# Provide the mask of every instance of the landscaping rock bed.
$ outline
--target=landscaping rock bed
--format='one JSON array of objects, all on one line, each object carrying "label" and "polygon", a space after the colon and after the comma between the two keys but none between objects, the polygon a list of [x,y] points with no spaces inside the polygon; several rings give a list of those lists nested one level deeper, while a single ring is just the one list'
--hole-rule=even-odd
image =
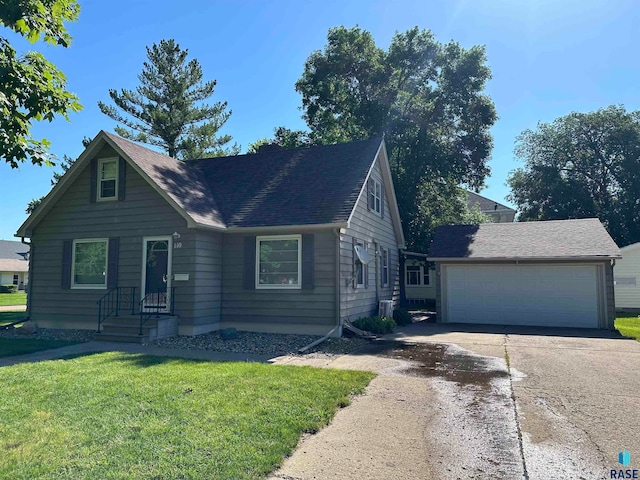
[{"label": "landscaping rock bed", "polygon": [[87,342],[93,340],[94,331],[90,330],[58,329],[38,329],[33,333],[27,334],[19,328],[0,329],[0,337],[9,338],[34,339],[43,340],[54,340],[52,339],[76,342]]},{"label": "landscaping rock bed", "polygon": [[[223,339],[219,331],[195,336],[181,336],[151,341],[146,344],[168,348],[195,350],[208,350],[212,351],[246,353],[277,356],[291,354],[296,354],[299,349],[320,338],[316,336],[256,333],[237,331],[237,338]],[[357,338],[331,338],[309,351],[308,354],[314,354],[343,355],[368,344],[368,340]]]}]

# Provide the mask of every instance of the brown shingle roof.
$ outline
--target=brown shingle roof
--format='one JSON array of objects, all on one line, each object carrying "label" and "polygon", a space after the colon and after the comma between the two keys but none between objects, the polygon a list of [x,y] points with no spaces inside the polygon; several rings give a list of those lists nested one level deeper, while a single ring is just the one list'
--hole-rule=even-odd
[{"label": "brown shingle roof", "polygon": [[173,158],[146,148],[140,145],[107,132],[103,132],[137,165],[181,208],[196,222],[203,225],[215,227],[225,227],[220,211],[210,190],[199,171],[191,162],[181,162]]},{"label": "brown shingle roof", "polygon": [[429,259],[466,259],[470,260],[491,259],[495,260],[516,259],[565,259],[590,257],[597,258],[621,258],[621,251],[597,218],[586,219],[468,225],[443,226],[437,229],[429,250]]},{"label": "brown shingle roof", "polygon": [[266,151],[253,154],[195,160],[182,162],[104,131],[110,139],[192,218],[198,223],[218,227],[245,227],[332,224],[346,223],[354,207],[369,170],[382,141],[380,138],[334,145],[287,150]]}]

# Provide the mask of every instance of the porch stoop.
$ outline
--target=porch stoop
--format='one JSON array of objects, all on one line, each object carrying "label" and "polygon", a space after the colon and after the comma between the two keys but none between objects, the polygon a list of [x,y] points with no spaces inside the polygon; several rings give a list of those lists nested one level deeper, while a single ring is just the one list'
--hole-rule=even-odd
[{"label": "porch stoop", "polygon": [[142,335],[140,335],[140,315],[124,315],[117,317],[112,317],[106,320],[102,324],[102,331],[94,333],[94,339],[100,341],[122,342],[133,343],[142,343],[146,341],[175,336],[178,336],[178,316],[166,315],[161,314],[158,318],[154,317],[148,318],[142,328]]}]

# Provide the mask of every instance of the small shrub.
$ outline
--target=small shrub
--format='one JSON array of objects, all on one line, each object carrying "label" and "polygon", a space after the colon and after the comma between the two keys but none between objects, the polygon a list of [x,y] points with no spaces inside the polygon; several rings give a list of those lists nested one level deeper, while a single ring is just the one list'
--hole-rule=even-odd
[{"label": "small shrub", "polygon": [[357,328],[377,334],[385,334],[390,333],[394,330],[396,326],[396,322],[392,318],[384,317],[363,317],[353,322],[353,325]]},{"label": "small shrub", "polygon": [[402,326],[407,325],[412,323],[412,317],[410,313],[406,309],[402,308],[394,309],[393,316],[394,321],[395,320],[396,324]]},{"label": "small shrub", "polygon": [[18,289],[19,288],[15,285],[10,284],[8,285],[0,285],[0,293],[17,293]]}]

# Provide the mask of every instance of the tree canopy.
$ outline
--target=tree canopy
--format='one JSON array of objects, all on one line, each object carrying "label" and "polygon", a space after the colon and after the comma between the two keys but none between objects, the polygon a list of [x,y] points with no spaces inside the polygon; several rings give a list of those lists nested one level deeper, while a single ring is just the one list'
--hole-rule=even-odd
[{"label": "tree canopy", "polygon": [[525,130],[517,139],[515,153],[526,165],[510,173],[508,183],[512,191],[510,198],[518,207],[520,221],[599,217],[615,241],[622,246],[640,241],[640,112],[627,112],[623,106],[611,106],[591,113],[574,113],[561,117],[550,123],[540,123],[535,130]]},{"label": "tree canopy", "polygon": [[[16,169],[20,163],[28,160],[37,165],[53,164],[53,156],[47,151],[51,143],[44,138],[38,140],[31,135],[32,122],[45,120],[52,121],[57,114],[69,120],[68,114],[82,109],[75,95],[67,91],[66,78],[60,70],[40,53],[33,51],[19,54],[6,38],[0,37],[0,84],[2,88],[0,92],[0,157]],[[71,37],[65,27],[65,23],[77,20],[79,13],[79,6],[75,0],[26,0],[22,1],[0,0],[0,24],[10,29],[34,43],[42,39],[48,44],[66,47],[70,45]]]},{"label": "tree canopy", "polygon": [[146,48],[148,60],[143,63],[143,71],[137,76],[141,84],[134,90],[109,90],[109,95],[115,106],[99,102],[99,107],[102,112],[123,125],[116,127],[116,132],[125,138],[161,147],[173,158],[188,159],[235,154],[240,152],[238,145],[228,146],[232,136],[217,134],[233,112],[227,110],[227,102],[202,103],[213,95],[216,84],[215,80],[204,82],[202,68],[196,58],[187,62],[188,50],[182,49],[172,38]]},{"label": "tree canopy", "polygon": [[302,94],[303,116],[310,130],[310,142],[322,144],[364,139],[384,135],[389,155],[408,247],[426,251],[433,229],[441,223],[463,221],[468,212],[463,208],[457,218],[446,215],[432,221],[424,219],[426,212],[433,214],[440,210],[431,203],[435,200],[445,202],[460,198],[460,184],[479,189],[490,171],[487,164],[492,147],[492,140],[489,130],[497,118],[493,103],[483,91],[491,73],[487,65],[484,47],[475,46],[467,50],[454,41],[444,44],[437,42],[431,32],[415,28],[394,35],[388,50],[379,49],[370,33],[357,27],[352,28],[338,27],[329,31],[327,44],[322,51],[314,51],[306,61],[303,74],[296,84],[296,90]]}]

